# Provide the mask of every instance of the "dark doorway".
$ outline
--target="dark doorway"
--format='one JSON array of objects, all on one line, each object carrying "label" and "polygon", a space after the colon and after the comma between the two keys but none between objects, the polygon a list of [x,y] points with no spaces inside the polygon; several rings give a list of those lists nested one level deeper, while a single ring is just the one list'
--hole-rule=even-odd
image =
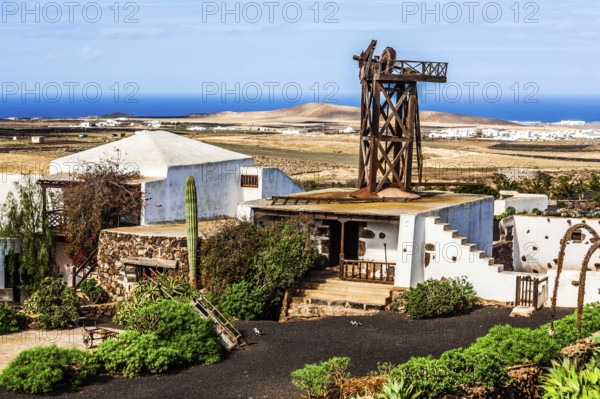
[{"label": "dark doorway", "polygon": [[19,270],[20,266],[19,262],[20,258],[18,254],[12,254],[8,255],[4,255],[4,259],[5,287],[10,289],[11,287],[13,290],[13,301],[19,304],[20,300],[20,291],[19,287],[21,283],[19,275],[17,271]]},{"label": "dark doorway", "polygon": [[344,259],[353,260],[359,260],[359,222],[345,222],[344,241]]}]

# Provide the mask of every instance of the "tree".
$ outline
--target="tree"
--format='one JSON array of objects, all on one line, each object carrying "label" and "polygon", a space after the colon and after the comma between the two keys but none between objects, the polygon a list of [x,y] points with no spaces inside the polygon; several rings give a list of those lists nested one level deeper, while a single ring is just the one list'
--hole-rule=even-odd
[{"label": "tree", "polygon": [[18,238],[21,242],[20,255],[18,263],[13,257],[9,257],[8,268],[9,274],[15,278],[19,275],[22,286],[27,287],[52,273],[53,263],[53,239],[50,231],[43,216],[41,188],[29,177],[22,181],[15,182],[13,191],[8,194],[6,201],[1,207],[0,228],[0,236],[7,238]]},{"label": "tree", "polygon": [[142,202],[142,193],[138,184],[132,183],[140,177],[138,170],[127,170],[122,167],[118,156],[115,158],[107,159],[95,164],[83,164],[81,173],[77,175],[77,180],[71,185],[63,189],[60,198],[63,204],[66,221],[65,233],[67,244],[67,253],[75,266],[81,265],[96,249],[100,231],[104,229],[118,227],[124,217],[139,220]]}]

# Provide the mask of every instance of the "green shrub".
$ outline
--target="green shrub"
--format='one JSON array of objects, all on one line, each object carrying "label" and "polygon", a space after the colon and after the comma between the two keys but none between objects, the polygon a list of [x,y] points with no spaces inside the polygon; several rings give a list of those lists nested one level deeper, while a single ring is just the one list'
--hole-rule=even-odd
[{"label": "green shrub", "polygon": [[87,297],[92,304],[104,303],[108,301],[109,298],[107,292],[100,286],[98,284],[96,280],[89,278],[82,281],[79,288]]},{"label": "green shrub", "polygon": [[171,298],[186,303],[197,298],[199,294],[197,290],[189,284],[188,280],[179,276],[173,277],[166,274],[162,274],[157,272],[153,278],[144,278],[139,281],[126,299],[118,303],[113,317],[113,321],[118,324],[128,324],[132,318],[140,308],[156,303],[164,299]]},{"label": "green shrub", "polygon": [[265,306],[265,296],[259,288],[246,281],[232,284],[228,287],[218,301],[219,308],[227,314],[240,319],[249,320],[255,319],[261,315]]},{"label": "green shrub", "polygon": [[20,331],[23,326],[24,322],[24,317],[19,313],[17,308],[4,304],[0,304],[0,335],[8,334],[13,333]]},{"label": "green shrub", "polygon": [[505,212],[495,216],[495,220],[501,220],[509,216],[516,214],[516,209],[513,207],[507,207],[505,211]]},{"label": "green shrub", "polygon": [[97,373],[99,367],[92,356],[85,352],[73,349],[63,349],[54,346],[38,347],[20,353],[0,375],[0,384],[5,385],[7,389],[32,394],[49,393],[64,385],[75,387],[79,386],[87,379]]},{"label": "green shrub", "polygon": [[317,364],[306,364],[303,368],[296,370],[291,373],[292,380],[292,384],[307,393],[308,398],[319,397],[327,397],[328,393],[335,387],[340,388],[343,384],[344,380],[350,377],[346,370],[351,366],[351,360],[349,357],[335,357]]},{"label": "green shrub", "polygon": [[[229,223],[219,232],[213,235],[202,245],[201,254],[202,284],[218,302],[224,301],[231,307],[235,307],[227,297],[223,301],[222,297],[230,286],[244,282],[254,287],[248,297],[249,303],[241,304],[242,308],[254,309],[257,304],[258,294],[257,289],[262,291],[264,310],[248,312],[257,315],[269,310],[268,307],[277,305],[287,289],[294,285],[315,263],[318,258],[315,241],[311,239],[311,224],[302,219],[273,222],[262,229],[248,222]],[[227,296],[242,295],[242,288],[237,286],[227,292]]]},{"label": "green shrub", "polygon": [[24,306],[27,313],[39,315],[38,321],[43,328],[50,329],[66,327],[72,324],[74,320],[78,318],[79,314],[79,310],[78,299],[75,293],[61,278],[53,277],[45,277],[38,285],[31,297],[26,300]]},{"label": "green shrub", "polygon": [[165,300],[136,310],[130,321],[129,330],[119,335],[117,339],[104,341],[96,350],[96,355],[107,371],[115,373],[120,372],[127,377],[143,373],[162,373],[173,367],[200,364],[216,363],[220,360],[221,348],[212,329],[212,322],[199,316],[189,304],[171,300]]},{"label": "green shrub", "polygon": [[464,278],[455,278],[457,279],[442,280],[430,279],[423,282],[405,292],[402,299],[407,313],[412,317],[418,319],[444,316],[449,315],[469,313],[472,309],[477,297],[472,285]]},{"label": "green shrub", "polygon": [[257,260],[259,284],[264,292],[269,293],[274,299],[284,294],[285,290],[294,285],[315,263],[318,257],[315,245],[307,231],[300,226],[286,221],[281,221],[272,224],[267,229],[268,233],[267,248],[261,252]]},{"label": "green shrub", "polygon": [[202,285],[214,296],[219,297],[229,285],[243,281],[252,281],[257,274],[256,267],[256,257],[267,247],[267,230],[258,228],[254,224],[247,222],[239,222],[225,225],[221,230],[202,243],[200,260]]},{"label": "green shrub", "polygon": [[552,367],[547,369],[548,373],[541,378],[542,382],[542,387],[545,392],[544,399],[597,399],[600,395],[600,367],[598,363],[598,354],[584,365],[577,357],[573,360],[564,357],[561,362],[552,361]]},{"label": "green shrub", "polygon": [[[549,364],[551,360],[559,355],[561,348],[573,344],[578,338],[575,314],[571,314],[555,322],[554,336],[549,334],[550,323],[534,329],[513,327],[509,325],[493,326],[487,334],[479,338],[470,347],[446,351],[438,360],[431,357],[415,357],[406,362],[395,367],[388,376],[392,380],[404,379],[414,385],[415,389],[422,391],[426,396],[431,398],[446,394],[453,394],[462,386],[472,386],[481,385],[491,387],[504,386],[510,382],[505,368],[517,364],[533,362],[539,365]],[[600,329],[600,306],[592,303],[584,308],[583,317],[582,336],[589,336]]]}]

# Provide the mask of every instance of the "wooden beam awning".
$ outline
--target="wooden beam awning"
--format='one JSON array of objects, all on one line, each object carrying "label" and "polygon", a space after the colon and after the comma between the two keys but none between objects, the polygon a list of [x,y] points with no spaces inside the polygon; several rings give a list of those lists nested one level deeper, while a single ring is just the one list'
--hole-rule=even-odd
[{"label": "wooden beam awning", "polygon": [[126,265],[142,266],[172,269],[177,269],[179,264],[179,260],[170,260],[154,258],[140,257],[133,257],[121,260]]},{"label": "wooden beam awning", "polygon": [[302,210],[304,211],[296,210],[280,210],[276,209],[254,208],[254,219],[256,219],[267,216],[276,217],[289,217],[301,214],[308,214],[315,219],[326,220],[348,221],[369,222],[385,222],[393,224],[399,224],[399,215],[383,215],[379,216],[375,215],[364,215],[346,214],[314,211]]}]

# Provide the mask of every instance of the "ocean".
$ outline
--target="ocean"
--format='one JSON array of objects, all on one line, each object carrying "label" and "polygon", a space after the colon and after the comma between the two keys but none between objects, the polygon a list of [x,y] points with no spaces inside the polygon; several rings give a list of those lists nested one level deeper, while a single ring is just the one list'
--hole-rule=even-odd
[{"label": "ocean", "polygon": [[[203,99],[199,96],[171,95],[151,95],[125,99],[101,98],[96,101],[75,98],[71,100],[64,98],[54,102],[31,96],[25,98],[13,97],[3,98],[0,102],[0,118],[17,117],[21,118],[36,117],[48,117],[61,118],[95,116],[119,113],[148,117],[180,116],[195,113],[211,113],[225,111],[256,111],[286,108],[314,101],[312,98],[301,98],[296,101],[281,100],[249,102],[227,97],[224,101]],[[477,101],[463,101],[453,102],[424,98],[420,98],[420,109],[502,119],[512,121],[532,122],[536,121],[550,123],[565,120],[580,120],[588,122],[600,122],[600,97],[542,97],[533,102],[501,100],[497,102]],[[360,101],[358,95],[344,96],[326,101],[334,104],[358,106]]]}]

